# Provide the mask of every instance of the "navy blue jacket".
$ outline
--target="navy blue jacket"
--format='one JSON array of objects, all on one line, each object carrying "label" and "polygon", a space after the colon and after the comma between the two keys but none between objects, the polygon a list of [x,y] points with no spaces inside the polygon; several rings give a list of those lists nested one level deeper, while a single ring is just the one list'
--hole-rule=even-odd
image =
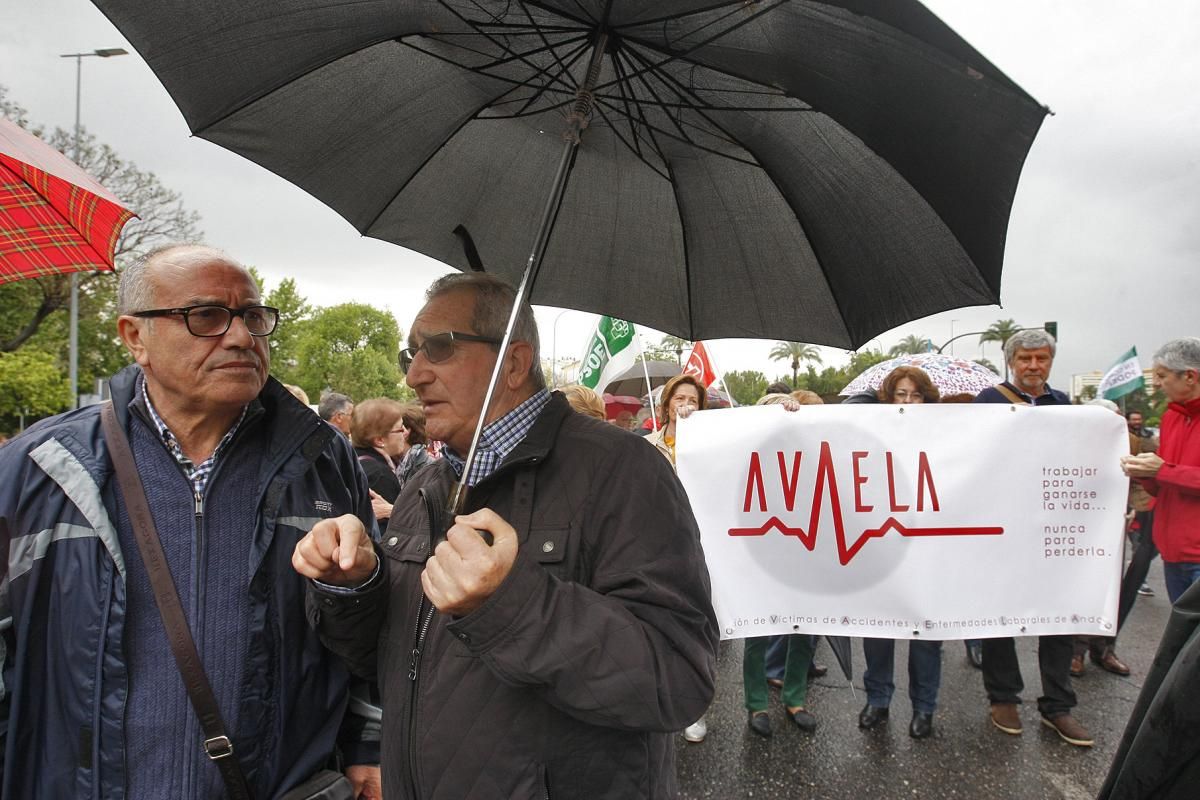
[{"label": "navy blue jacket", "polygon": [[[1070,405],[1071,401],[1064,392],[1051,388],[1047,382],[1044,388],[1044,392],[1036,398],[1030,396],[1009,382],[1005,381],[1001,385],[1007,388],[1033,405],[1039,406],[1046,405]],[[994,387],[986,387],[976,397],[974,402],[981,403],[1010,403],[1012,402]]]},{"label": "navy blue jacket", "polygon": [[[124,798],[127,768],[122,734],[129,677],[123,642],[126,625],[126,563],[140,554],[122,552],[116,528],[116,484],[100,427],[98,405],[44,420],[0,449],[0,554],[5,556],[0,591],[0,753],[0,798]],[[354,512],[371,531],[375,529],[364,477],[347,441],[271,379],[256,401],[256,425],[265,426],[265,446],[256,488],[258,503],[244,585],[233,589],[250,593],[253,614],[239,707],[242,729],[234,733],[234,748],[257,798],[274,797],[322,768],[334,749],[348,701],[349,676],[343,664],[324,649],[304,618],[305,582],[290,566],[295,543],[320,519]],[[133,365],[112,378],[111,388],[117,416],[128,431],[130,401],[140,369]],[[179,747],[201,747],[198,742],[180,742]]]}]

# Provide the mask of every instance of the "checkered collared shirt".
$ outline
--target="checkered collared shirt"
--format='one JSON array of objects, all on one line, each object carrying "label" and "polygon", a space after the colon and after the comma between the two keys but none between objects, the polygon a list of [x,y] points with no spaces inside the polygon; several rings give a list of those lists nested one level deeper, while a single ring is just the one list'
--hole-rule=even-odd
[{"label": "checkered collared shirt", "polygon": [[196,497],[203,497],[207,483],[216,465],[219,456],[231,440],[246,417],[248,406],[243,409],[241,414],[229,431],[224,435],[211,455],[199,465],[195,465],[184,453],[176,438],[156,411],[148,395],[144,378],[140,381],[142,398],[154,424],[165,446],[182,468],[193,487]]},{"label": "checkered collared shirt", "polygon": [[[467,486],[475,486],[498,468],[507,456],[525,437],[550,399],[550,391],[543,389],[483,429],[476,453],[476,458],[467,482]],[[443,455],[460,478],[465,464],[464,458],[448,448],[443,448]]]}]

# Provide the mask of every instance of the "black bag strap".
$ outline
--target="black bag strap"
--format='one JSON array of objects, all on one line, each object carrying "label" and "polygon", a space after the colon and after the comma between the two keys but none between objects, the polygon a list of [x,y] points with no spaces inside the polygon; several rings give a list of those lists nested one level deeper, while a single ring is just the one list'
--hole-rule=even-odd
[{"label": "black bag strap", "polygon": [[252,796],[220,714],[219,707],[197,651],[164,554],[126,436],[118,421],[111,401],[106,401],[101,410],[102,429],[143,562],[148,572],[156,603],[166,631],[179,672],[203,731],[205,752],[218,767],[230,798],[234,800],[252,800]]}]

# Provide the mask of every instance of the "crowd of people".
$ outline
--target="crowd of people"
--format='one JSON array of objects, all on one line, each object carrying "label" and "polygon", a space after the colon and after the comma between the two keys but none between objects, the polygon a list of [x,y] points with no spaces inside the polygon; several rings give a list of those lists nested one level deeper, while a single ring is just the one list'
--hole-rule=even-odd
[{"label": "crowd of people", "polygon": [[[224,252],[200,245],[173,245],[152,251],[120,274],[118,333],[136,362],[112,378],[112,401],[43,420],[0,448],[0,543],[8,556],[0,602],[3,735],[0,792],[4,797],[383,797],[668,797],[676,795],[674,734],[701,743],[715,687],[718,632],[698,525],[675,471],[678,421],[706,407],[708,390],[694,376],[680,375],[667,382],[646,440],[608,423],[601,397],[581,386],[554,393],[545,384],[533,311],[523,304],[507,348],[499,349],[516,293],[500,280],[481,273],[448,275],[432,284],[398,359],[417,403],[325,393],[314,414],[303,391],[271,380],[268,339],[280,321],[243,265]],[[1173,603],[1200,574],[1200,339],[1179,339],[1154,354],[1154,380],[1170,400],[1157,443],[1130,414],[1129,499],[1136,548],[1121,591],[1122,623],[1158,551]],[[1044,331],[1021,331],[1004,346],[1012,378],[971,398],[943,398],[926,373],[904,366],[849,403],[963,402],[1062,405],[1070,400],[1048,383],[1057,343]],[[743,687],[749,731],[772,735],[767,709],[775,686],[791,722],[807,734],[819,726],[807,697],[816,639],[799,634],[744,640]],[[1074,716],[1073,677],[1088,656],[1109,673],[1129,674],[1110,640],[1046,635],[1039,640],[1040,720],[1071,745],[1090,746],[1094,738]],[[969,643],[997,730],[1020,735],[1023,682],[1012,638]],[[942,642],[909,643],[910,736],[932,735],[942,667]],[[866,702],[856,721],[866,731],[886,724],[894,691],[895,640],[864,639]],[[762,400],[798,413],[821,397],[774,385]],[[484,410],[482,397],[499,360],[493,404]]]}]

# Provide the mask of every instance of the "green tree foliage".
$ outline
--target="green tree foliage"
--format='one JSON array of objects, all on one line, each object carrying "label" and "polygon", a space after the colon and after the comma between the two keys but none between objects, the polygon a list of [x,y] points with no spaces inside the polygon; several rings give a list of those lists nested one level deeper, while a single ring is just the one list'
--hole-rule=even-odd
[{"label": "green tree foliage", "polygon": [[862,350],[864,351],[855,352],[850,355],[850,361],[844,369],[849,378],[847,382],[873,366],[889,359],[889,356],[877,350]]},{"label": "green tree foliage", "polygon": [[693,342],[671,335],[664,335],[657,344],[646,346],[644,352],[645,359],[680,363],[690,352],[693,346]]},{"label": "green tree foliage", "polygon": [[809,365],[804,374],[800,376],[798,388],[807,389],[823,396],[836,395],[854,376],[848,376],[845,370],[832,367],[825,367],[819,374],[813,366]]},{"label": "green tree foliage", "polygon": [[0,353],[0,425],[5,430],[14,430],[28,421],[64,411],[71,405],[69,380],[59,369],[52,355],[30,348],[14,353]]},{"label": "green tree foliage", "polygon": [[892,357],[909,354],[918,354],[930,351],[930,340],[926,337],[910,334],[902,339],[888,351],[888,355]]},{"label": "green tree foliage", "polygon": [[727,388],[739,405],[747,406],[755,404],[765,393],[769,382],[764,374],[758,371],[746,370],[737,370],[727,373],[723,376]]},{"label": "green tree foliage", "polygon": [[813,361],[820,365],[822,361],[818,349],[815,345],[792,342],[777,342],[769,354],[769,358],[778,361],[790,361],[790,367],[792,371],[792,388],[799,388],[798,382],[798,372],[801,361]]},{"label": "green tree foliage", "polygon": [[305,297],[300,294],[293,279],[287,278],[265,296],[264,304],[280,309],[280,321],[276,330],[271,337],[271,371],[276,378],[285,383],[298,384],[300,369],[300,344],[304,330],[311,321],[314,311]]},{"label": "green tree foliage", "polygon": [[400,338],[400,329],[394,317],[389,313],[361,303],[347,303],[317,310],[300,328],[295,346],[297,362],[292,383],[300,385],[314,402],[326,388],[346,394],[357,401],[382,396],[404,399],[400,388],[402,377],[396,359]]}]

